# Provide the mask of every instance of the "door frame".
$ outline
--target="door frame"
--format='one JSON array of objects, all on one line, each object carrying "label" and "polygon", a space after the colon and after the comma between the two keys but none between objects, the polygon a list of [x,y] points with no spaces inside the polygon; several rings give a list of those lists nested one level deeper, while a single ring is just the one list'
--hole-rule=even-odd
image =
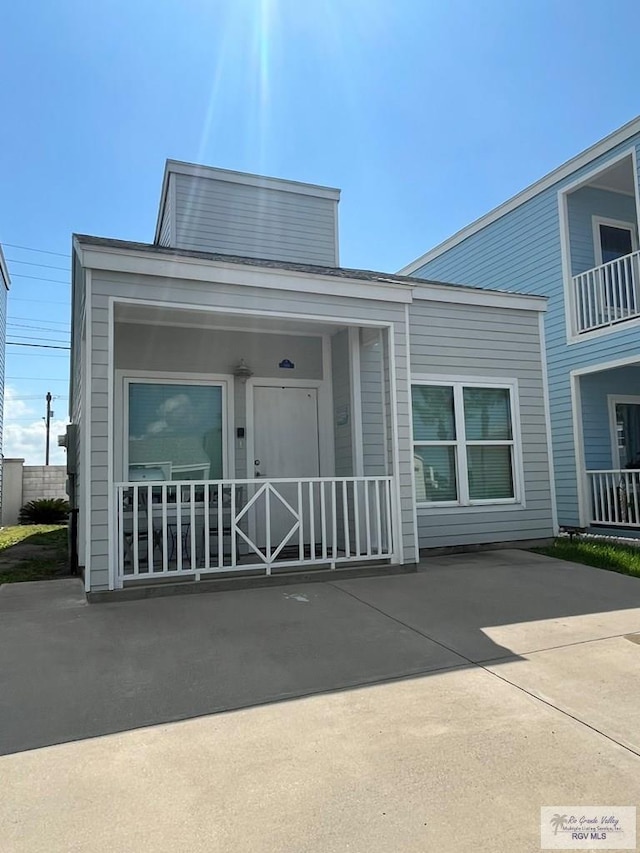
[{"label": "door frame", "polygon": [[640,396],[636,395],[627,395],[607,394],[611,448],[612,469],[621,470],[617,434],[616,404],[623,404],[640,405]]},{"label": "door frame", "polygon": [[249,378],[246,383],[246,469],[247,479],[253,479],[249,474],[254,471],[255,446],[254,425],[255,421],[254,408],[254,388],[259,387],[286,388],[317,388],[319,469],[319,477],[334,476],[334,463],[335,453],[331,404],[331,389],[327,387],[328,383],[324,380],[317,380],[269,378]]},{"label": "door frame", "polygon": [[632,253],[638,251],[638,244],[637,225],[633,222],[593,215],[592,220],[595,267],[603,265],[600,229],[600,225],[610,226],[622,230],[630,231],[631,239]]}]

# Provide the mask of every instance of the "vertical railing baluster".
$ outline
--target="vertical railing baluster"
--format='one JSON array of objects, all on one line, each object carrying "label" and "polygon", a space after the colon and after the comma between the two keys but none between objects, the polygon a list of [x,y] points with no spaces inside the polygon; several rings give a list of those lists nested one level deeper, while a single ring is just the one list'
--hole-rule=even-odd
[{"label": "vertical railing baluster", "polygon": [[162,505],[161,509],[162,519],[162,572],[168,572],[168,529],[167,506],[167,485],[163,484],[161,488],[161,499]]},{"label": "vertical railing baluster", "polygon": [[612,519],[612,515],[611,494],[609,480],[609,475],[605,474],[606,502],[607,509],[606,518],[609,523]]},{"label": "vertical railing baluster", "polygon": [[364,481],[365,515],[366,555],[370,557],[372,553],[371,538],[370,507],[369,493],[370,487],[370,481]]},{"label": "vertical railing baluster", "polygon": [[236,490],[236,484],[232,482],[231,487],[231,564],[232,568],[236,566]]},{"label": "vertical railing baluster", "polygon": [[303,508],[303,499],[302,482],[298,481],[297,487],[298,511],[299,526],[298,530],[299,538],[299,557],[300,561],[304,561],[304,541]]},{"label": "vertical railing baluster", "polygon": [[124,544],[125,540],[124,521],[124,487],[117,487],[117,504],[118,526],[118,577],[121,578],[125,576],[124,555]]},{"label": "vertical railing baluster", "polygon": [[382,526],[381,509],[380,486],[380,480],[376,478],[375,485],[375,494],[376,516],[377,551],[378,555],[381,555],[382,551]]},{"label": "vertical railing baluster", "polygon": [[223,497],[224,493],[223,489],[223,485],[220,481],[217,487],[217,531],[218,553],[218,569],[222,568],[224,564],[224,529],[223,506]]},{"label": "vertical railing baluster", "polygon": [[332,549],[333,561],[335,561],[337,557],[337,495],[336,482],[334,478],[331,483],[332,489]]},{"label": "vertical railing baluster", "polygon": [[176,568],[178,572],[181,572],[183,567],[182,562],[183,553],[182,544],[182,487],[179,482],[176,486]]},{"label": "vertical railing baluster", "polygon": [[354,521],[355,535],[355,548],[357,557],[361,556],[360,537],[360,524],[359,501],[359,495],[358,480],[354,477],[353,484]]},{"label": "vertical railing baluster", "polygon": [[[272,552],[271,547],[271,487],[270,483],[267,483],[264,491],[265,499],[265,521],[266,549],[267,565],[270,566]],[[257,505],[254,502],[254,507]]]},{"label": "vertical railing baluster", "polygon": [[343,519],[344,533],[344,554],[345,558],[350,557],[350,542],[349,519],[347,484],[346,478],[342,482]]},{"label": "vertical railing baluster", "polygon": [[132,508],[133,512],[133,561],[134,575],[139,575],[139,502],[138,485],[133,485],[133,504]]},{"label": "vertical railing baluster", "polygon": [[211,568],[210,563],[210,486],[209,482],[205,482],[203,490],[204,536],[204,566],[207,570]]},{"label": "vertical railing baluster", "polygon": [[195,522],[196,518],[195,513],[195,485],[193,482],[189,488],[190,510],[190,568],[194,572],[197,564],[196,541],[196,529]]},{"label": "vertical railing baluster", "polygon": [[[393,550],[392,527],[391,504],[391,492],[389,479],[385,483],[386,520],[387,532],[387,546],[386,553],[391,554]],[[401,535],[399,531],[397,535]]]},{"label": "vertical railing baluster", "polygon": [[632,488],[633,500],[633,510],[631,514],[630,520],[634,525],[638,525],[639,518],[638,511],[638,500],[637,483],[638,475],[636,471],[632,471],[630,474]]},{"label": "vertical railing baluster", "polygon": [[321,481],[319,484],[320,494],[321,529],[321,552],[323,561],[327,559],[327,535],[326,512],[326,483]]},{"label": "vertical railing baluster", "polygon": [[314,481],[310,480],[308,484],[309,514],[309,527],[310,549],[310,560],[314,562],[316,554],[315,531],[315,508]]},{"label": "vertical railing baluster", "polygon": [[152,573],[154,569],[153,560],[154,545],[153,536],[153,519],[152,515],[153,511],[153,499],[152,486],[147,484],[146,507],[147,505],[147,547],[148,573]]}]

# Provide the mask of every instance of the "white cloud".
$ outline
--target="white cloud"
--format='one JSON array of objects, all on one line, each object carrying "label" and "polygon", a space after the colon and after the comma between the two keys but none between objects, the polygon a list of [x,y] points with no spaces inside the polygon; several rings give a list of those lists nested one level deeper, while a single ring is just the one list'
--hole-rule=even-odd
[{"label": "white cloud", "polygon": [[[5,390],[3,443],[3,455],[8,458],[24,458],[27,465],[43,465],[45,460],[45,425],[41,415],[34,405],[17,398],[16,390],[6,385]],[[50,440],[50,463],[56,465],[66,465],[66,450],[57,446],[57,437],[65,432],[67,421],[59,419],[51,421]]]}]

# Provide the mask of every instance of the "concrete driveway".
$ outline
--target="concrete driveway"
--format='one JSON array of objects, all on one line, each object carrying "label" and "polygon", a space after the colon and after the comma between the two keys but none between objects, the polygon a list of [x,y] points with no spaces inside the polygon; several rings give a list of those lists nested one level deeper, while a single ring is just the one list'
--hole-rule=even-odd
[{"label": "concrete driveway", "polygon": [[76,580],[0,587],[0,850],[24,853],[82,851],[261,852],[286,851],[400,853],[407,851],[538,851],[540,805],[637,805],[640,794],[640,580],[514,550],[430,559],[418,574],[88,606]]}]

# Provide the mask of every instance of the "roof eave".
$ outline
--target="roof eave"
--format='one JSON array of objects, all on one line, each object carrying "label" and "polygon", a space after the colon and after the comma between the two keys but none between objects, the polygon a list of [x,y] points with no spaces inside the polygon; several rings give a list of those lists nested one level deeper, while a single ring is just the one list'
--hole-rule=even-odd
[{"label": "roof eave", "polygon": [[518,193],[461,229],[445,240],[398,271],[399,275],[410,275],[454,246],[481,230],[542,192],[640,132],[640,116],[638,116],[547,174]]}]

